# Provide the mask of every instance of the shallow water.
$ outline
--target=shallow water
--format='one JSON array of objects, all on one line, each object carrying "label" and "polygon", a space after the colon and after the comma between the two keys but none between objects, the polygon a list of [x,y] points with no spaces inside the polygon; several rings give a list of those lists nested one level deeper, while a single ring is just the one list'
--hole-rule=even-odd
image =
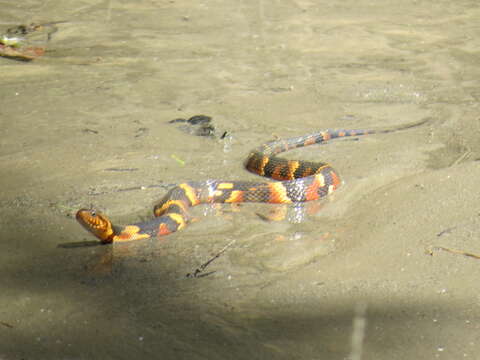
[{"label": "shallow water", "polygon": [[[480,10],[475,1],[334,2],[320,1],[135,1],[26,1],[20,3],[2,2],[1,25],[68,20],[53,37],[44,56],[28,64],[1,58],[0,117],[3,135],[0,142],[0,292],[0,359],[127,359],[143,356],[171,359],[388,359],[475,358],[480,349],[479,260],[445,251],[427,252],[435,245],[479,254],[478,235],[479,118],[478,18]],[[243,204],[239,209],[203,207],[193,210],[199,221],[161,241],[118,246],[69,246],[94,240],[73,220],[76,209],[93,204],[121,223],[143,220],[171,183],[199,179],[257,179],[241,167],[247,151],[276,136],[289,137],[327,128],[368,128],[393,127],[430,117],[428,124],[414,129],[301,149],[285,156],[331,162],[346,182],[337,193],[317,204],[320,210],[302,221],[265,222],[255,214],[270,212],[271,205]],[[211,115],[218,134],[228,131],[227,139],[196,137],[167,122],[198,114]],[[208,276],[192,279],[185,277],[231,242],[227,251],[207,267]]]}]

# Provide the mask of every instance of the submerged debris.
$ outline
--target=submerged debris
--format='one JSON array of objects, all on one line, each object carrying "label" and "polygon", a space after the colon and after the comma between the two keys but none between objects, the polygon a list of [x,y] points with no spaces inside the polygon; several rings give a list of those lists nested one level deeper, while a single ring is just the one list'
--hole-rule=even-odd
[{"label": "submerged debris", "polygon": [[0,321],[0,324],[8,328],[14,328],[14,326],[6,322],[2,321]]},{"label": "submerged debris", "polygon": [[168,121],[169,124],[177,123],[181,123],[180,129],[185,132],[197,136],[212,137],[220,137],[218,138],[223,139],[228,135],[227,132],[223,132],[221,135],[217,135],[215,127],[212,122],[212,117],[204,115],[196,115],[187,119],[179,118]]},{"label": "submerged debris", "polygon": [[20,25],[7,29],[6,32],[0,35],[0,56],[23,61],[30,61],[42,56],[45,52],[48,41],[50,41],[51,37],[58,29],[55,25],[61,23],[65,23],[65,21],[59,21],[50,23],[40,24]]}]

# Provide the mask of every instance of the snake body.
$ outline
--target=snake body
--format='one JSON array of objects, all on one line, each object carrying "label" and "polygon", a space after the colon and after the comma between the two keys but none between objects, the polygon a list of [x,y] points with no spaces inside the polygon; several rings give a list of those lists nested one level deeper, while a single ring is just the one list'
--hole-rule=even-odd
[{"label": "snake body", "polygon": [[276,156],[280,153],[298,148],[325,142],[332,139],[378,133],[386,133],[413,127],[423,124],[425,120],[417,123],[404,126],[400,128],[383,130],[327,130],[306,135],[282,140],[271,141],[251,151],[245,163],[247,170],[256,174],[275,180],[271,182],[238,181],[211,180],[187,182],[178,185],[171,189],[154,208],[155,218],[148,221],[122,226],[113,225],[108,217],[93,209],[82,209],[77,212],[76,218],[80,224],[93,234],[103,243],[122,242],[161,237],[185,228],[190,219],[188,208],[205,203],[231,203],[254,202],[278,204],[283,204],[303,202],[314,200],[327,196],[341,185],[340,175],[327,163],[293,160],[287,160]]}]

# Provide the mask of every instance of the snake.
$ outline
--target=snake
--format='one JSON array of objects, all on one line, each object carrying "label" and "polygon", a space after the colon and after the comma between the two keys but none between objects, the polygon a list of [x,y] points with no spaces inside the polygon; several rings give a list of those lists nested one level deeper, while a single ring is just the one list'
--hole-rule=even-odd
[{"label": "snake", "polygon": [[192,219],[188,209],[199,204],[224,203],[238,203],[251,202],[277,204],[299,203],[316,200],[327,196],[337,189],[342,182],[337,171],[328,163],[285,159],[276,155],[287,151],[316,144],[320,144],[338,138],[393,132],[423,125],[428,119],[394,128],[379,130],[326,130],[290,138],[270,141],[252,150],[246,159],[245,166],[249,172],[274,180],[270,182],[209,180],[184,182],[170,189],[154,207],[154,217],[146,221],[125,225],[114,225],[108,217],[95,209],[84,208],[75,213],[78,222],[104,244],[133,241],[154,238],[159,238],[185,228]]}]

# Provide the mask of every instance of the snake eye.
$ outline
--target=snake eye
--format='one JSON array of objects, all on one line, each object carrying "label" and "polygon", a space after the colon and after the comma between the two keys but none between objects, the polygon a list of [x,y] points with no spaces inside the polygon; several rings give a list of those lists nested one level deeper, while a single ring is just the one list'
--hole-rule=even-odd
[{"label": "snake eye", "polygon": [[91,210],[90,214],[92,217],[96,217],[96,211],[95,210]]}]

